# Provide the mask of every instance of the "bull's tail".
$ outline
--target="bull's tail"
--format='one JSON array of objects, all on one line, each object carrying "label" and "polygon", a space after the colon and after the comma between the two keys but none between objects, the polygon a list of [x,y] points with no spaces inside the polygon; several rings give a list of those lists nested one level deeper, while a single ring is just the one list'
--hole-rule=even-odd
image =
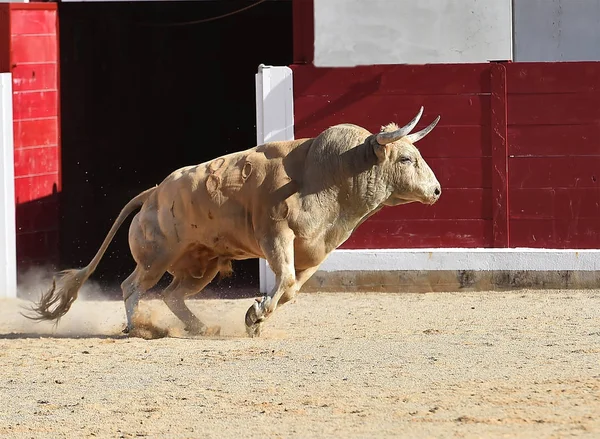
[{"label": "bull's tail", "polygon": [[36,314],[32,316],[22,314],[27,318],[38,321],[49,320],[56,320],[57,323],[69,310],[72,304],[76,300],[79,291],[82,286],[95,270],[119,228],[128,216],[142,205],[156,189],[156,186],[139,194],[126,204],[121,211],[104,240],[100,248],[90,263],[86,266],[80,269],[71,269],[63,271],[59,273],[58,288],[57,287],[57,280],[53,278],[52,287],[29,309]]}]

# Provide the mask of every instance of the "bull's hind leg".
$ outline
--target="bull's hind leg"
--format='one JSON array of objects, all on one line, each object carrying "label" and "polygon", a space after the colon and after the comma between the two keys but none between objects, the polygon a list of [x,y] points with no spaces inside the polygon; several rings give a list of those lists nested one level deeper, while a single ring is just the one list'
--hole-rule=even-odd
[{"label": "bull's hind leg", "polygon": [[215,335],[220,333],[220,327],[216,326],[212,327],[208,327],[196,317],[185,303],[185,298],[196,294],[206,287],[214,278],[219,271],[218,258],[210,261],[202,277],[196,278],[189,274],[176,274],[171,283],[163,292],[163,300],[170,310],[186,325],[185,329],[190,333],[200,335]]},{"label": "bull's hind leg", "polygon": [[134,271],[121,285],[126,312],[127,324],[123,332],[128,333],[133,330],[133,317],[137,309],[139,303],[140,295],[155,285],[160,279],[165,272],[165,267],[152,267],[147,269],[138,264]]}]

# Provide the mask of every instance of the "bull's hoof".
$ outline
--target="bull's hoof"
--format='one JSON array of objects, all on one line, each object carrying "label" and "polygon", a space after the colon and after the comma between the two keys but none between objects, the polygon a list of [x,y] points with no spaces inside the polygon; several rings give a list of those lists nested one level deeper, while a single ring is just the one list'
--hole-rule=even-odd
[{"label": "bull's hoof", "polygon": [[251,338],[260,337],[263,323],[264,322],[260,321],[250,326],[246,326],[246,331],[247,335]]},{"label": "bull's hoof", "polygon": [[131,332],[132,328],[128,327],[130,326],[125,326],[123,330],[122,331],[123,334],[127,335]]},{"label": "bull's hoof", "polygon": [[261,306],[261,303],[257,301],[247,310],[245,317],[245,325],[248,336],[252,338],[260,336],[262,323],[264,320],[264,312]]}]

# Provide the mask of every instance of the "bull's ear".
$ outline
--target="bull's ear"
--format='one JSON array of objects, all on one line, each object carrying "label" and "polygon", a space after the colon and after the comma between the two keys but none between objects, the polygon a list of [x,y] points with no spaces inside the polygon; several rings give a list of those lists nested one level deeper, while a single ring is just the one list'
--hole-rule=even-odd
[{"label": "bull's ear", "polygon": [[375,140],[377,139],[372,139],[371,142],[374,152],[378,159],[378,163],[382,163],[390,158],[391,150],[393,146],[392,144],[381,145]]}]

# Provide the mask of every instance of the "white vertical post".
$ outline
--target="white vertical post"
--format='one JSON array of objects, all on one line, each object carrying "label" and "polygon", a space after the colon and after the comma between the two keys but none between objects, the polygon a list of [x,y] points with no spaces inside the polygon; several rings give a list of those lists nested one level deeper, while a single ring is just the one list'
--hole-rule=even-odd
[{"label": "white vertical post", "polygon": [[14,153],[12,96],[12,73],[0,73],[0,297],[16,298],[17,294],[16,279],[16,237],[15,214],[14,173]]},{"label": "white vertical post", "polygon": [[[293,87],[292,72],[289,67],[269,66],[261,64],[256,75],[256,113],[257,145],[272,141],[294,140],[293,95]],[[260,258],[259,263],[260,293],[267,293],[275,284],[275,277],[266,260]]]}]

